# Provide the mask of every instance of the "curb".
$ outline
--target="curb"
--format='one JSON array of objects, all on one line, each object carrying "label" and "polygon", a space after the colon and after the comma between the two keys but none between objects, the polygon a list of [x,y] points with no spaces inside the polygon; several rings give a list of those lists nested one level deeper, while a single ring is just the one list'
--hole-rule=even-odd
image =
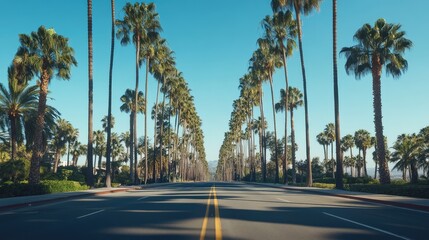
[{"label": "curb", "polygon": [[261,183],[253,183],[247,182],[245,183],[250,184],[270,187],[283,189],[288,190],[296,191],[309,192],[324,195],[328,195],[333,196],[350,199],[363,201],[393,206],[398,207],[411,209],[429,212],[429,206],[415,204],[409,203],[396,202],[369,198],[350,195],[331,193],[333,192],[324,191],[320,191],[309,189],[298,189],[285,186],[277,185],[268,185]]},{"label": "curb", "polygon": [[107,194],[111,193],[126,192],[126,191],[142,189],[142,187],[132,187],[132,188],[110,189],[104,190],[106,191],[92,192],[82,192],[84,193],[68,196],[58,197],[50,199],[31,201],[23,203],[0,206],[0,211],[4,211],[9,210],[21,208],[33,206],[38,206],[42,205],[56,202],[66,200],[82,197],[89,196],[93,196]]}]

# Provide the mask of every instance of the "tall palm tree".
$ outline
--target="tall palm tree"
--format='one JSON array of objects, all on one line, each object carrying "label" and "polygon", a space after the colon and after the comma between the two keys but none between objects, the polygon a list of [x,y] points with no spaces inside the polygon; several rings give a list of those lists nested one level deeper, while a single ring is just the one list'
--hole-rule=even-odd
[{"label": "tall palm tree", "polygon": [[331,146],[331,157],[330,161],[331,161],[333,165],[332,168],[332,172],[333,176],[331,177],[335,178],[335,165],[336,161],[333,156],[333,151],[334,141],[336,140],[335,131],[335,125],[332,123],[328,123],[330,124],[327,124],[324,130],[325,133],[328,139],[328,141]]},{"label": "tall palm tree", "polygon": [[19,130],[23,124],[24,119],[23,116],[29,114],[37,110],[37,104],[38,86],[34,86],[28,87],[23,85],[19,85],[17,80],[13,79],[9,79],[9,84],[8,89],[0,83],[0,111],[2,115],[4,114],[5,119],[8,119],[8,126],[10,130],[11,160],[15,159],[17,152],[17,139],[19,134]]},{"label": "tall palm tree", "polygon": [[45,120],[45,113],[49,82],[55,74],[59,79],[70,79],[71,73],[71,67],[77,65],[74,55],[74,50],[68,44],[68,39],[58,34],[52,29],[47,29],[43,26],[38,28],[37,32],[33,32],[29,35],[23,34],[19,35],[21,45],[18,49],[13,63],[19,65],[27,65],[32,71],[28,73],[32,76],[39,76],[40,84],[38,112],[36,124],[35,139],[31,161],[29,183],[33,185],[39,183],[40,179],[40,161],[43,156],[43,136],[42,136]]},{"label": "tall palm tree", "polygon": [[390,175],[385,152],[382,118],[381,95],[381,75],[383,66],[387,74],[391,74],[394,77],[398,77],[407,69],[408,65],[407,61],[403,58],[403,53],[412,47],[412,43],[409,39],[405,38],[405,32],[401,30],[401,24],[389,24],[383,19],[378,19],[375,23],[373,27],[369,24],[365,24],[355,33],[354,38],[359,43],[351,47],[344,47],[341,51],[347,58],[345,66],[348,75],[352,71],[357,79],[369,73],[372,73],[373,85],[373,96],[374,118],[375,127],[377,142],[377,154],[379,163],[380,183],[385,184],[390,183]]},{"label": "tall palm tree", "polygon": [[112,73],[113,69],[114,51],[115,29],[115,1],[111,0],[111,51],[110,58],[109,75],[109,79],[108,102],[108,116],[107,114],[108,121],[107,138],[106,161],[106,178],[105,183],[106,187],[110,188],[111,186],[111,171],[110,166],[111,158],[110,160],[111,152],[111,130],[110,126],[112,125],[112,116],[111,112],[112,98]]},{"label": "tall palm tree", "polygon": [[295,138],[294,116],[294,110],[303,105],[303,95],[298,88],[290,87],[289,86],[288,93],[288,110],[290,111],[291,131],[291,135],[292,157],[292,179],[293,183],[296,183],[296,156],[297,146]]},{"label": "tall palm tree", "polygon": [[335,131],[336,153],[336,189],[344,189],[343,176],[343,158],[341,148],[340,124],[339,105],[338,81],[337,60],[337,0],[332,0],[332,18],[333,24],[332,22],[333,30],[333,74],[334,96],[334,101],[335,123]]},{"label": "tall palm tree", "polygon": [[134,140],[132,134],[134,131],[134,126],[135,114],[142,113],[144,112],[144,99],[142,91],[139,91],[138,95],[137,110],[136,112],[135,95],[134,90],[127,89],[120,99],[122,103],[120,107],[121,112],[130,113],[130,177],[133,184],[137,175],[137,150],[135,147]]},{"label": "tall palm tree", "polygon": [[[158,15],[155,11],[155,4],[151,3],[147,4],[143,3],[135,3],[133,6],[131,3],[127,3],[123,8],[125,15],[123,20],[116,20],[116,24],[118,28],[116,35],[117,38],[121,39],[121,45],[127,45],[131,40],[136,48],[136,58],[135,62],[136,70],[135,98],[134,102],[138,102],[138,97],[139,71],[139,67],[142,62],[141,51],[142,45],[147,47],[147,44],[150,43],[153,38],[157,37],[161,27],[158,19]],[[146,58],[146,75],[145,100],[145,141],[147,138],[147,120],[146,113],[147,105],[146,107],[147,99],[147,77],[149,69],[149,62]],[[133,142],[136,150],[137,148],[137,131],[136,120],[137,114],[134,114],[133,126],[134,125],[132,136],[133,134]],[[146,164],[147,162],[147,144],[145,144],[146,151],[145,152]],[[147,173],[145,176],[145,184],[147,181]]]},{"label": "tall palm tree", "polygon": [[87,155],[88,168],[87,172],[87,183],[90,187],[94,187],[93,164],[93,50],[92,27],[92,0],[87,0],[87,14],[88,22],[87,20],[88,36],[88,132]]},{"label": "tall palm tree", "polygon": [[311,166],[310,147],[309,124],[308,108],[307,87],[306,75],[304,61],[302,42],[302,32],[301,13],[307,15],[315,9],[319,9],[320,4],[321,0],[271,0],[271,6],[274,12],[276,12],[282,9],[286,8],[294,11],[296,16],[295,18],[298,26],[298,37],[300,56],[303,81],[304,100],[305,116],[306,142],[306,157],[308,162],[307,177],[307,186],[312,186],[312,175]]},{"label": "tall palm tree", "polygon": [[[280,11],[276,13],[275,12],[273,17],[268,16],[267,15],[263,21],[263,25],[265,29],[266,38],[273,39],[276,46],[280,51],[281,56],[282,60],[285,77],[285,89],[289,88],[288,78],[287,71],[287,57],[292,55],[292,52],[296,45],[295,39],[297,35],[297,31],[296,24],[292,16],[292,12],[290,11],[282,12],[284,11]],[[287,163],[287,141],[285,141],[284,154],[283,169],[284,183],[287,184],[287,177],[286,173]],[[288,105],[288,91],[282,91],[286,95],[281,97],[284,101],[285,110]],[[287,111],[285,111],[285,139],[287,139]]]},{"label": "tall palm tree", "polygon": [[273,115],[274,139],[275,150],[274,155],[275,163],[276,167],[275,172],[275,183],[279,183],[279,169],[277,151],[278,147],[277,138],[276,124],[275,105],[274,99],[273,80],[273,75],[276,67],[282,66],[281,60],[278,54],[276,54],[277,49],[272,45],[272,40],[265,38],[261,38],[263,39],[258,39],[258,43],[259,47],[255,52],[252,58],[253,63],[253,67],[255,67],[260,71],[261,75],[260,80],[268,80],[270,85],[271,95],[271,99]]}]

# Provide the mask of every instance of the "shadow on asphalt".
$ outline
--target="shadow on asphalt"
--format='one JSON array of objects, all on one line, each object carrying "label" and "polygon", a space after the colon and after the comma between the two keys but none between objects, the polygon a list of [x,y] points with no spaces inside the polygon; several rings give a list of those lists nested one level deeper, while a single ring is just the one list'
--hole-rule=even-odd
[{"label": "shadow on asphalt", "polygon": [[[323,230],[323,235],[318,235],[317,239],[390,239],[388,235],[383,234],[373,231],[356,231],[356,225],[341,221],[322,213],[326,212],[340,216],[348,211],[359,212],[361,218],[355,220],[365,222],[365,216],[382,214],[386,209],[381,206],[373,206],[369,209],[363,209],[358,206],[346,206],[339,204],[333,204],[304,202],[296,203],[289,202],[281,204],[277,201],[273,201],[273,196],[284,196],[285,191],[281,189],[258,187],[254,188],[248,185],[223,183],[178,183],[155,188],[131,191],[127,194],[100,195],[89,198],[76,199],[56,204],[18,211],[13,215],[0,217],[4,239],[38,239],[53,231],[61,233],[61,239],[198,239],[206,209],[208,196],[211,186],[215,185],[218,192],[216,197],[219,201],[220,215],[223,224],[228,221],[241,221],[245,232],[248,225],[252,222],[250,231],[267,231],[261,226],[268,223],[282,224],[288,228],[312,227]],[[396,227],[393,220],[385,219],[384,225],[392,227],[388,231],[394,232]],[[253,202],[265,207],[258,209],[246,209],[246,205]],[[295,239],[293,233],[285,230],[282,239]],[[79,219],[75,217],[102,210],[103,212]],[[17,220],[25,214],[25,220],[19,224],[12,224]],[[224,239],[238,240],[247,238],[224,236]],[[293,191],[287,191],[288,196],[303,194]],[[15,233],[12,238],[8,238],[8,233]],[[210,216],[214,216],[214,211],[210,209]],[[252,199],[252,195],[257,195],[258,199]],[[22,231],[22,229],[31,229],[31,231]],[[145,193],[144,199],[140,193]],[[231,203],[235,207],[228,207]],[[264,199],[266,193],[267,199]]]}]

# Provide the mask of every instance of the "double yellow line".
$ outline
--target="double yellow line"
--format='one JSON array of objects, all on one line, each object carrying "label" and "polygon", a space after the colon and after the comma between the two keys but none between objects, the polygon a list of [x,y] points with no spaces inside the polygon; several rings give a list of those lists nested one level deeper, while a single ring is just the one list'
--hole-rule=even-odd
[{"label": "double yellow line", "polygon": [[204,240],[206,232],[209,215],[210,204],[211,202],[211,198],[213,195],[213,200],[215,211],[215,239],[218,240],[222,240],[222,233],[220,217],[219,212],[218,202],[216,194],[216,189],[214,185],[213,185],[210,190],[209,197],[207,201],[207,204],[206,211],[200,235],[200,240]]}]

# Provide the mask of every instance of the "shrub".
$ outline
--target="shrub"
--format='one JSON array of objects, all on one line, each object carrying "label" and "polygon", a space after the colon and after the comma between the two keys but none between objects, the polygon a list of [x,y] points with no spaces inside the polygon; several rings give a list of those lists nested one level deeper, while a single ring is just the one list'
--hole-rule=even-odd
[{"label": "shrub", "polygon": [[15,160],[11,160],[4,162],[0,163],[0,180],[3,181],[11,181],[16,183],[24,180],[27,179],[28,175],[29,175],[30,161],[29,161],[25,159],[17,159]]},{"label": "shrub", "polygon": [[335,184],[327,183],[313,183],[312,186],[315,187],[322,188],[333,189],[335,188]]},{"label": "shrub", "polygon": [[39,184],[35,185],[31,185],[27,183],[17,183],[3,184],[0,188],[0,197],[11,197],[32,195],[36,195],[52,193],[63,192],[68,192],[88,189],[89,187],[85,185],[81,185],[79,182],[69,181],[46,180],[42,180]]},{"label": "shrub", "polygon": [[346,189],[351,191],[364,192],[380,194],[396,195],[400,196],[404,196],[424,198],[429,198],[429,185],[415,185],[405,184],[401,185],[397,184],[384,185],[374,184],[355,184],[353,185],[349,185],[345,186]]}]

